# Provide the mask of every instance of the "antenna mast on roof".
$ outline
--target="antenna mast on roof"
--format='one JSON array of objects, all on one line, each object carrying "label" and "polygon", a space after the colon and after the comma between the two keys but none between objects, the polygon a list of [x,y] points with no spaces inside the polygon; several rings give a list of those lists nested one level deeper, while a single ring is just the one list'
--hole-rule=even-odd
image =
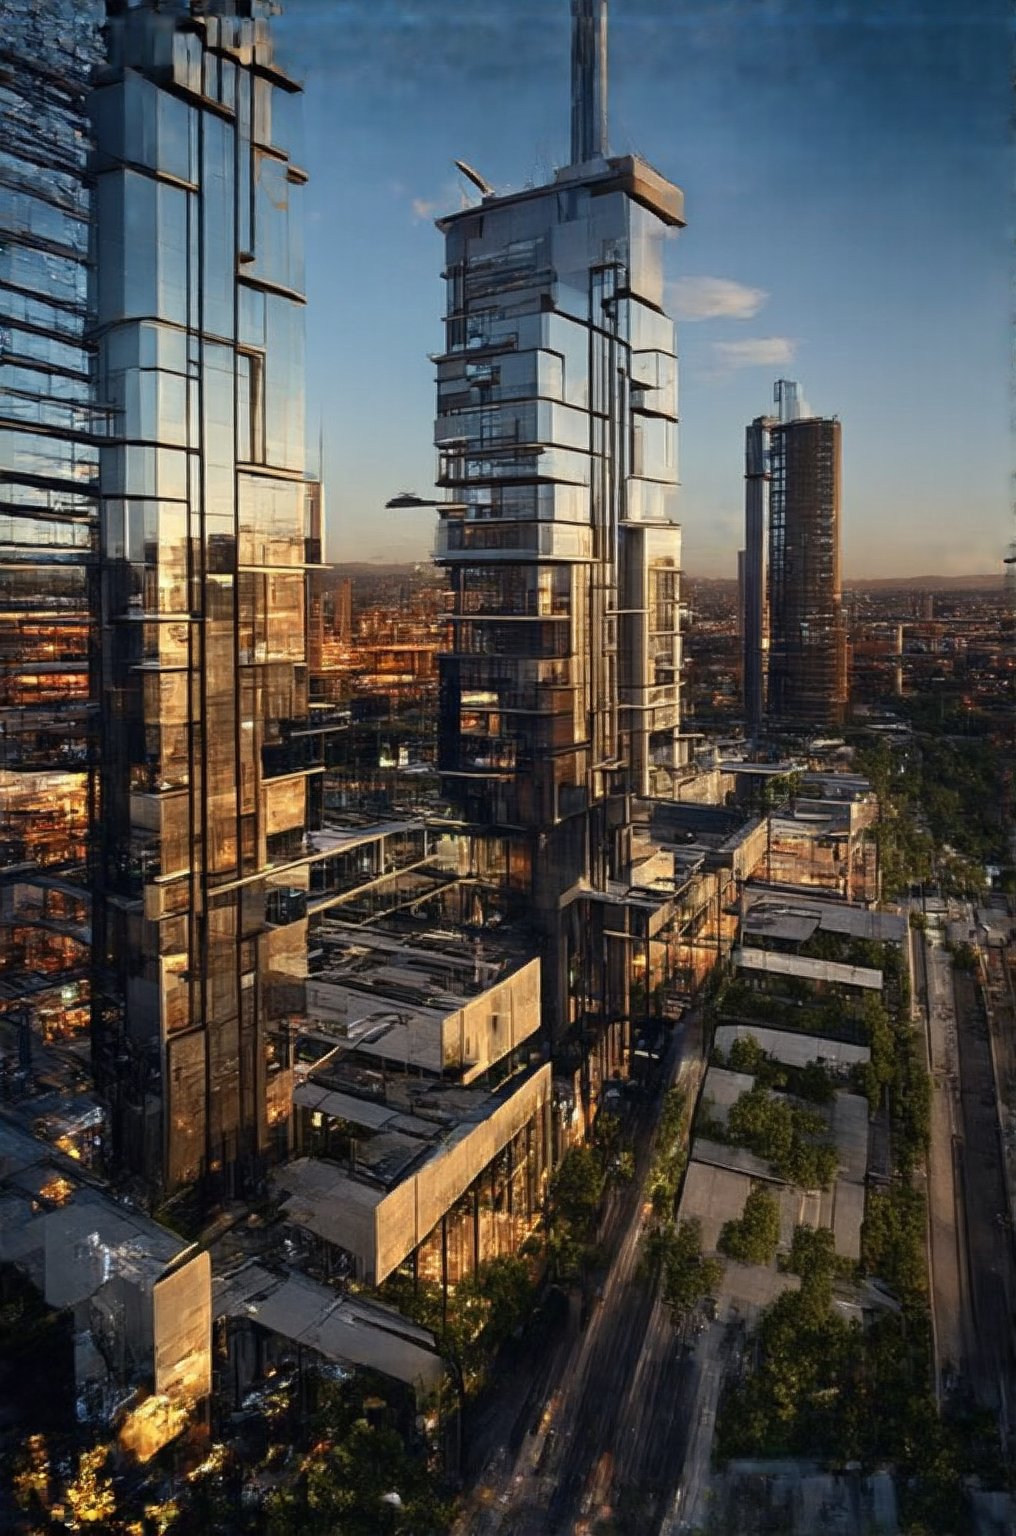
[{"label": "antenna mast on roof", "polygon": [[607,0],[572,0],[572,96],[571,119],[571,164],[576,165],[607,156]]}]

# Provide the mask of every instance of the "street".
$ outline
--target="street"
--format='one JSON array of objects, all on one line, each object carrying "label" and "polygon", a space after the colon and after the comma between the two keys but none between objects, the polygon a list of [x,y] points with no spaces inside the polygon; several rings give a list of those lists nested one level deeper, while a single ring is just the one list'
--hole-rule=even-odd
[{"label": "street", "polygon": [[971,1324],[965,1279],[966,1259],[962,1219],[961,1194],[955,1177],[961,1119],[959,1064],[951,960],[938,938],[930,933],[925,937],[912,929],[915,996],[921,1008],[927,1007],[929,1069],[932,1083],[931,1130],[928,1164],[928,1198],[930,1241],[930,1277],[936,1345],[939,1396],[943,1382],[965,1369],[970,1347]]},{"label": "street", "polygon": [[[521,1443],[490,1455],[456,1529],[464,1536],[539,1536],[590,1531],[595,1521],[612,1513],[628,1515],[641,1531],[658,1531],[674,1495],[687,1444],[701,1372],[697,1352],[686,1346],[657,1294],[657,1285],[640,1271],[641,1247],[648,1216],[641,1189],[651,1160],[653,1135],[661,1096],[652,1121],[636,1140],[636,1175],[631,1184],[613,1192],[600,1237],[614,1257],[584,1329],[557,1352]],[[689,1026],[673,1079],[694,1103],[702,1071],[697,1042]],[[724,1330],[714,1324],[706,1334],[721,1340]],[[708,1442],[698,1452],[708,1462]]]},{"label": "street", "polygon": [[[1003,1433],[1009,1428],[1014,1378],[1014,1359],[1011,1318],[1012,1252],[1003,1169],[1003,1150],[987,1021],[974,973],[955,968],[938,925],[933,923],[918,946],[914,977],[918,992],[926,985],[929,1050],[933,1087],[929,1176],[929,1207],[932,1293],[941,1387],[951,1387],[983,1408],[999,1415]],[[950,903],[948,917],[973,926],[974,914],[968,903]]]}]

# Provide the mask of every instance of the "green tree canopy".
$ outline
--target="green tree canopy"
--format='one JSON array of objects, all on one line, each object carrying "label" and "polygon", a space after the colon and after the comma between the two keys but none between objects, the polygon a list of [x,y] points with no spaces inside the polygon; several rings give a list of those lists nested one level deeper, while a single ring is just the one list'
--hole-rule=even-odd
[{"label": "green tree canopy", "polygon": [[747,1197],[742,1215],[739,1219],[729,1221],[722,1227],[718,1247],[730,1257],[744,1263],[767,1265],[771,1263],[778,1247],[780,1231],[779,1208],[776,1198],[762,1185],[754,1185]]}]

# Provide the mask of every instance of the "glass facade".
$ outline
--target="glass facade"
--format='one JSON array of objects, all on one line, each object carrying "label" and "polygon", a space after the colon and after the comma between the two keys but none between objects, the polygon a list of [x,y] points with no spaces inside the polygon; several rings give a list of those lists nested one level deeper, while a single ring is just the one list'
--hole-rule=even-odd
[{"label": "glass facade", "polygon": [[306,175],[290,157],[284,133],[298,103],[298,89],[274,60],[267,3],[249,1],[216,7],[117,6],[109,22],[109,65],[91,97],[97,205],[93,327],[98,395],[112,413],[112,438],[100,451],[102,814],[96,837],[96,1069],[111,1101],[116,1158],[167,1190],[195,1182],[228,1194],[253,1189],[265,1164],[288,1149],[288,1036],[302,1005],[306,956],[308,757],[286,751],[289,732],[307,713],[306,564],[319,558],[304,473],[303,314],[300,202]]},{"label": "glass facade", "polygon": [[841,427],[837,419],[807,418],[770,424],[770,482],[768,548],[769,648],[768,717],[773,724],[842,724],[848,699],[845,621],[841,601],[840,545]]},{"label": "glass facade", "polygon": [[528,894],[549,942],[560,1012],[567,1008],[568,980],[559,937],[561,897],[584,879],[601,889],[623,871],[630,849],[628,796],[666,792],[681,761],[679,592],[680,530],[676,522],[677,367],[674,326],[663,310],[663,243],[668,227],[681,224],[680,194],[638,161],[625,158],[565,169],[552,184],[513,197],[494,198],[439,223],[446,236],[446,341],[437,365],[439,482],[450,494],[438,536],[437,559],[450,570],[453,592],[452,639],[441,664],[440,767],[447,795],[472,828],[497,830],[515,841],[514,863],[528,867]]},{"label": "glass facade", "polygon": [[[85,98],[91,71],[100,55],[101,6],[88,0],[5,0],[0,40],[0,877],[0,968],[5,978],[5,1008],[20,1008],[30,994],[32,1019],[48,1034],[49,999],[42,981],[70,983],[75,996],[83,995],[86,954],[85,869],[93,738],[90,675],[93,633],[90,598],[96,542],[98,453],[105,421],[91,404],[89,352],[85,342],[89,213]],[[67,1034],[83,1026],[74,1009],[65,1007]]]}]

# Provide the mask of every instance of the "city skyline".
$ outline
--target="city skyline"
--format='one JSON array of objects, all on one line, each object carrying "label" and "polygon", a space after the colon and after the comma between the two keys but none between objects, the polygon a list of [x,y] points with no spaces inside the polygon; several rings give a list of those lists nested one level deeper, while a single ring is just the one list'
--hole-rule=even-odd
[{"label": "city skyline", "polygon": [[[655,166],[687,189],[688,231],[667,250],[668,300],[678,319],[682,361],[681,510],[688,569],[705,576],[733,576],[743,495],[740,433],[743,421],[767,410],[777,374],[807,378],[813,408],[849,424],[850,452],[844,464],[844,567],[847,578],[993,570],[1009,537],[1004,126],[1007,108],[1002,7],[991,2],[967,19],[944,4],[902,0],[872,16],[853,3],[817,20],[794,4],[667,9],[646,0],[617,0],[612,9],[611,149],[620,153],[645,145]],[[280,47],[306,85],[309,298],[317,318],[307,348],[310,435],[321,421],[330,514],[329,556],[338,559],[427,559],[434,543],[431,514],[377,515],[392,492],[406,486],[428,496],[436,467],[429,416],[433,353],[440,345],[437,217],[456,211],[469,187],[452,166],[462,156],[502,192],[540,181],[567,158],[560,112],[569,7],[491,2],[447,13],[429,0],[369,5],[291,0],[280,22]],[[336,368],[343,355],[385,357],[384,369]]]},{"label": "city skyline", "polygon": [[[887,0],[872,23],[856,0],[796,32],[803,0],[469,0],[0,0],[0,250],[0,1274],[2,1529],[188,1532],[509,1536],[756,1529],[968,1533],[1013,1515],[1016,1248],[1016,588],[981,577],[885,577],[936,558],[938,517],[980,564],[999,560],[990,521],[948,519],[949,496],[987,507],[996,470],[989,184],[951,147],[989,32],[932,24],[939,1]],[[856,443],[880,490],[866,502],[883,579],[841,580],[841,483]],[[943,92],[942,128],[912,138],[908,180],[896,164],[922,95],[901,96],[891,56],[910,23],[924,87]],[[828,130],[854,75],[871,87],[835,121],[856,130],[834,155]],[[316,437],[344,537],[326,548]],[[686,110],[702,130],[686,155],[669,154]],[[425,180],[451,151],[467,187]],[[980,390],[945,391],[943,368],[970,371]],[[987,148],[992,101],[961,140]]]}]

